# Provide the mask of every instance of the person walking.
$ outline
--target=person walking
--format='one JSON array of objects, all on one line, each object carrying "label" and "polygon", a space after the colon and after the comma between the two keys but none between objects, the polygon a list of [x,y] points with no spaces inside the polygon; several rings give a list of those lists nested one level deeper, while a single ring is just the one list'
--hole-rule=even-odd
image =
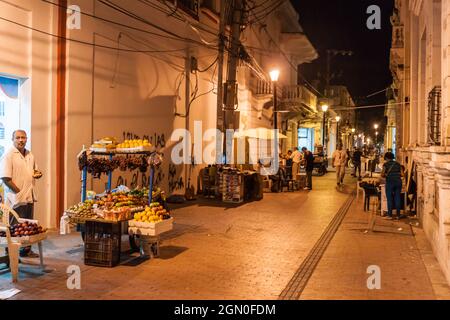
[{"label": "person walking", "polygon": [[402,168],[400,164],[396,161],[393,152],[387,152],[384,157],[385,162],[380,176],[386,178],[386,183],[385,188],[388,208],[388,212],[385,218],[392,221],[393,217],[392,212],[395,206],[397,215],[397,219],[401,219],[401,202],[402,180],[401,178],[403,174]]},{"label": "person walking", "polygon": [[[5,186],[5,203],[17,212],[20,218],[29,219],[33,219],[33,209],[35,198],[36,200],[34,189],[35,179],[41,179],[42,173],[38,171],[33,154],[26,149],[27,135],[24,130],[15,130],[12,136],[13,146],[5,153],[0,162],[0,178]],[[30,247],[21,248],[20,257],[39,257],[39,255],[33,252]]]},{"label": "person walking", "polygon": [[291,156],[292,161],[292,179],[294,179],[295,180],[299,171],[302,160],[302,154],[296,146],[294,149],[294,151]]},{"label": "person walking", "polygon": [[332,165],[336,170],[337,187],[338,186],[342,186],[345,175],[345,168],[347,160],[347,154],[343,149],[342,145],[340,144],[339,143],[337,150],[334,151],[332,157]]},{"label": "person walking", "polygon": [[314,167],[314,157],[311,151],[310,151],[305,147],[302,148],[304,163],[305,161],[305,166],[307,178],[307,186],[303,189],[306,190],[312,190],[312,174]]},{"label": "person walking", "polygon": [[286,160],[286,168],[287,174],[291,180],[292,178],[293,180],[292,175],[293,177],[292,172],[293,160],[291,159],[292,151],[290,150],[289,149],[285,158]]},{"label": "person walking", "polygon": [[358,178],[361,179],[361,161],[362,153],[359,148],[356,148],[354,152],[353,151],[353,155],[352,159],[354,167],[354,171],[353,176],[354,174],[355,178],[358,170]]}]

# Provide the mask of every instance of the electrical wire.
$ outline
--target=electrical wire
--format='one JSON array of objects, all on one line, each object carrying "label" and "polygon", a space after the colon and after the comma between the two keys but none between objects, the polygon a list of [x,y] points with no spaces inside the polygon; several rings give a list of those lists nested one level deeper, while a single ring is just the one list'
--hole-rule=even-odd
[{"label": "electrical wire", "polygon": [[104,5],[133,19],[141,22],[170,35],[190,43],[194,43],[213,50],[217,50],[217,48],[209,45],[204,44],[203,42],[181,36],[175,33],[165,29],[164,28],[153,23],[131,12],[124,8],[109,0],[96,0]]},{"label": "electrical wire", "polygon": [[66,40],[68,41],[100,48],[115,50],[119,50],[124,52],[139,53],[166,53],[175,52],[186,51],[186,48],[181,49],[163,50],[137,50],[125,49],[103,45],[101,45],[89,42],[57,35],[28,26],[5,18],[0,16],[0,19],[27,29],[33,30],[33,31],[53,37]]},{"label": "electrical wire", "polygon": [[[167,39],[179,41],[186,41],[183,39],[178,38],[180,37],[169,37],[169,36],[157,33],[147,30],[139,28],[138,28],[125,24],[115,21],[97,16],[84,12],[80,11],[81,14],[98,20],[116,25],[130,29],[148,34],[160,37]],[[48,0],[40,0],[43,2],[59,7],[67,9],[71,9],[66,6],[61,5]]]}]

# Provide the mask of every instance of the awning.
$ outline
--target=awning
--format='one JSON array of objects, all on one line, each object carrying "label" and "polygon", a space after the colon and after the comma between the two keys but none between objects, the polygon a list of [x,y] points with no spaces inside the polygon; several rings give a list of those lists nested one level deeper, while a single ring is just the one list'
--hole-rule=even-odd
[{"label": "awning", "polygon": [[[245,137],[252,138],[268,140],[272,140],[275,138],[275,134],[274,129],[262,128],[263,127],[259,128],[256,128],[250,129],[235,133],[235,138]],[[278,134],[278,138],[281,139],[287,139],[287,136],[279,132]]]}]

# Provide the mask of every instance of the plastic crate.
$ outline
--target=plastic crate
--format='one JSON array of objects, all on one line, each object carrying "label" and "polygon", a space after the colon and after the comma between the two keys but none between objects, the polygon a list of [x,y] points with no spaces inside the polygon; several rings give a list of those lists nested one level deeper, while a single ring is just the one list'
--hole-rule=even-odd
[{"label": "plastic crate", "polygon": [[121,241],[121,223],[110,223],[90,221],[86,221],[85,249],[84,260],[86,265],[106,267],[114,267],[120,263]]}]

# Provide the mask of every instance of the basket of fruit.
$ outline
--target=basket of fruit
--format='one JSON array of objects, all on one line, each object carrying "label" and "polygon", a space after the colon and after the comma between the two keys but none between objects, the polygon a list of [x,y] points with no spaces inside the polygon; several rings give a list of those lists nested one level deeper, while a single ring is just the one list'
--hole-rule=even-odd
[{"label": "basket of fruit", "polygon": [[155,236],[168,231],[172,230],[173,226],[173,219],[167,210],[163,208],[160,204],[156,202],[145,208],[144,211],[135,214],[133,220],[129,221],[129,235],[144,235]]},{"label": "basket of fruit", "polygon": [[[19,223],[17,223],[9,227],[10,232],[12,241],[17,242],[24,244],[30,243],[30,244],[38,242],[43,240],[47,238],[47,230],[41,226],[39,226],[37,220],[31,220],[19,219]],[[6,231],[0,231],[0,242],[7,243],[6,235]]]}]

